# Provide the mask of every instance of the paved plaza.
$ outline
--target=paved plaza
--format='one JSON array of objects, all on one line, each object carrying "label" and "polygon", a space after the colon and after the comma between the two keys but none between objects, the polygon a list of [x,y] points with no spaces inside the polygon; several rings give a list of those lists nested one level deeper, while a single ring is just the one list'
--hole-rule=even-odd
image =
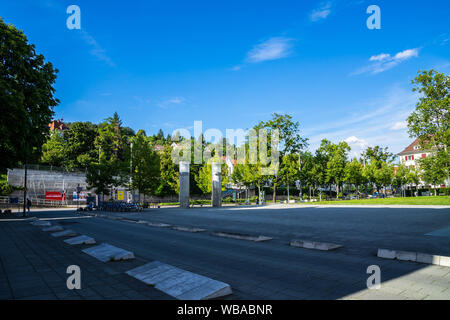
[{"label": "paved plaza", "polygon": [[[72,246],[64,242],[64,238],[57,238],[20,217],[0,220],[0,299],[173,299],[169,295],[124,273],[149,262],[156,261],[231,285],[232,293],[222,299],[450,299],[450,267],[378,258],[377,248],[411,251],[446,256],[450,256],[450,208],[410,207],[385,208],[341,207],[279,205],[263,207],[192,208],[188,209],[171,208],[149,209],[141,213],[97,213],[103,216],[89,216],[70,210],[45,210],[32,212],[32,216],[95,239],[99,243],[106,243],[134,253],[134,259],[124,261],[102,262],[83,252],[89,245]],[[288,244],[294,239],[339,244],[340,248],[330,251],[315,250],[293,247]],[[70,265],[80,265],[82,286],[81,290],[69,290],[66,285],[67,275],[66,268]],[[381,271],[381,289],[368,289],[366,283],[369,276],[366,269],[372,265],[379,266]],[[265,241],[251,241],[244,239],[215,236],[219,233],[247,236],[272,238]]]}]

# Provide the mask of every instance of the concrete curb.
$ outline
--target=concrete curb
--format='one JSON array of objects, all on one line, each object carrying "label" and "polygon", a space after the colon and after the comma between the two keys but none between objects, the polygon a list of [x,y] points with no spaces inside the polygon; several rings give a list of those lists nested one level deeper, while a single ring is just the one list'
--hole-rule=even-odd
[{"label": "concrete curb", "polygon": [[446,256],[441,256],[422,253],[396,250],[383,249],[379,248],[377,254],[378,257],[386,259],[395,259],[403,261],[408,261],[429,264],[437,265],[441,266],[450,267],[450,257]]},{"label": "concrete curb", "polygon": [[134,259],[135,258],[134,253],[105,243],[100,244],[100,245],[81,250],[85,253],[103,262],[114,261]]},{"label": "concrete curb", "polygon": [[47,232],[54,231],[52,232],[63,231],[64,229],[64,228],[58,225],[54,225],[54,226],[47,227],[42,229],[42,231]]},{"label": "concrete curb", "polygon": [[203,300],[216,298],[231,294],[232,292],[230,285],[210,278],[168,265],[158,261],[154,261],[133,269],[125,273],[145,283],[154,287],[179,300]]},{"label": "concrete curb", "polygon": [[47,227],[51,226],[51,223],[47,221],[44,221],[39,220],[31,222],[32,225],[37,226],[47,226]]},{"label": "concrete curb", "polygon": [[146,224],[149,226],[154,227],[158,227],[162,228],[171,227],[171,225],[169,224],[162,223],[148,222],[147,220]]},{"label": "concrete curb", "polygon": [[335,250],[344,246],[341,245],[332,243],[318,242],[313,241],[297,240],[293,239],[295,240],[291,240],[290,245],[291,246],[295,247],[299,247],[308,249],[312,249],[324,251],[328,251]]},{"label": "concrete curb", "polygon": [[64,240],[64,242],[65,242],[70,245],[91,244],[95,244],[96,242],[94,238],[85,235],[81,235],[76,237],[75,237]]},{"label": "concrete curb", "polygon": [[50,234],[54,237],[70,237],[75,236],[78,234],[74,231],[69,229],[67,230],[61,231],[52,233]]},{"label": "concrete curb", "polygon": [[252,241],[259,242],[271,240],[274,238],[260,235],[256,236],[244,234],[231,233],[225,232],[212,232],[211,234],[215,236],[231,238],[236,239]]}]

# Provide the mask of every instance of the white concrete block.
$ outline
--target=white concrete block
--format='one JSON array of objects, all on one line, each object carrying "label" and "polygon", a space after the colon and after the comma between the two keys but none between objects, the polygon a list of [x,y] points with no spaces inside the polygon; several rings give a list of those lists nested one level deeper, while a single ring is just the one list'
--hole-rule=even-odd
[{"label": "white concrete block", "polygon": [[450,257],[446,256],[439,256],[439,265],[442,266],[450,267]]},{"label": "white concrete block", "polygon": [[85,235],[82,235],[65,240],[63,241],[71,245],[88,244],[95,244],[96,242],[94,238]]},{"label": "white concrete block", "polygon": [[292,240],[289,245],[296,247],[300,247],[308,249],[314,249],[318,250],[327,251],[334,250],[339,248],[343,246],[342,245],[331,243],[319,242],[300,240]]},{"label": "white concrete block", "polygon": [[37,220],[30,223],[33,225],[38,226],[51,226],[51,223],[48,221]]},{"label": "white concrete block", "polygon": [[181,300],[198,300],[215,298],[230,294],[233,292],[228,284],[215,280],[156,261],[155,261],[125,272],[133,277],[162,291],[169,295]]},{"label": "white concrete block", "polygon": [[62,227],[58,225],[56,225],[48,227],[41,229],[46,232],[53,231],[53,232],[60,231],[64,230],[64,228],[62,228]]},{"label": "white concrete block", "polygon": [[435,255],[421,253],[417,253],[417,257],[416,261],[420,263],[424,263],[429,264],[439,265],[440,259],[440,257]]},{"label": "white concrete block", "polygon": [[242,234],[238,234],[223,232],[214,232],[211,234],[216,236],[223,237],[224,237],[236,239],[252,241],[259,242],[263,241],[267,241],[273,239],[273,238],[265,236],[260,235],[258,236],[248,235]]},{"label": "white concrete block", "polygon": [[67,230],[51,233],[53,234],[50,234],[54,237],[71,237],[76,235],[78,234],[74,231],[69,229]]},{"label": "white concrete block", "polygon": [[378,251],[377,256],[381,258],[390,259],[395,259],[396,255],[396,251],[394,250],[384,249],[380,249],[379,247]]},{"label": "white concrete block", "polygon": [[417,254],[416,252],[400,251],[396,251],[396,259],[404,261],[411,261],[416,262],[417,260]]},{"label": "white concrete block", "polygon": [[84,249],[82,251],[90,255],[103,262],[134,259],[134,253],[114,246],[106,243],[103,243],[97,246]]},{"label": "white concrete block", "polygon": [[316,241],[314,248],[319,250],[328,251],[334,250],[339,248],[343,246],[341,245],[331,243],[317,242]]},{"label": "white concrete block", "polygon": [[169,227],[172,225],[163,223],[151,222],[147,222],[147,225],[154,227]]},{"label": "white concrete block", "polygon": [[179,226],[176,226],[172,227],[173,230],[189,232],[195,233],[198,232],[203,232],[207,230],[205,229],[197,228],[183,227]]}]

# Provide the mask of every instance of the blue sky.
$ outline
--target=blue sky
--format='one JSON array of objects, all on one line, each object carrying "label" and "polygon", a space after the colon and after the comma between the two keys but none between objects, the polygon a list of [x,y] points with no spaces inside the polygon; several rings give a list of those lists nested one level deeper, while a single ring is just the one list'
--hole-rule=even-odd
[{"label": "blue sky", "polygon": [[[150,135],[162,127],[166,135],[177,128],[192,128],[195,119],[203,121],[203,130],[210,128],[226,129],[249,128],[261,120],[267,120],[273,112],[290,113],[301,125],[302,133],[310,139],[310,149],[314,151],[323,137],[336,142],[346,140],[351,145],[353,154],[368,145],[388,146],[392,152],[398,153],[411,142],[406,131],[404,120],[414,108],[418,98],[411,90],[410,82],[419,70],[434,68],[448,74],[450,70],[450,4],[448,0],[427,1],[283,1],[176,1],[166,0],[152,1],[23,0],[0,2],[0,17],[24,31],[30,41],[59,71],[55,94],[60,100],[55,117],[70,121],[86,121],[99,122],[117,111],[125,123],[136,130],[143,129]],[[81,30],[69,30],[66,26],[66,8],[73,3],[81,8]],[[366,25],[368,5],[377,4],[381,10],[381,30],[369,30]]]}]

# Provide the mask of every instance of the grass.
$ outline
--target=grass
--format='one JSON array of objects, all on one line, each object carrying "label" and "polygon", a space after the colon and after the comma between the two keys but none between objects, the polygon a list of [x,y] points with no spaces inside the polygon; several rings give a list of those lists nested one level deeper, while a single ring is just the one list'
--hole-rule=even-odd
[{"label": "grass", "polygon": [[403,198],[399,197],[391,198],[381,198],[369,199],[351,200],[329,201],[314,202],[302,203],[305,204],[321,204],[344,205],[450,205],[450,196],[422,196],[420,197],[407,197]]}]

